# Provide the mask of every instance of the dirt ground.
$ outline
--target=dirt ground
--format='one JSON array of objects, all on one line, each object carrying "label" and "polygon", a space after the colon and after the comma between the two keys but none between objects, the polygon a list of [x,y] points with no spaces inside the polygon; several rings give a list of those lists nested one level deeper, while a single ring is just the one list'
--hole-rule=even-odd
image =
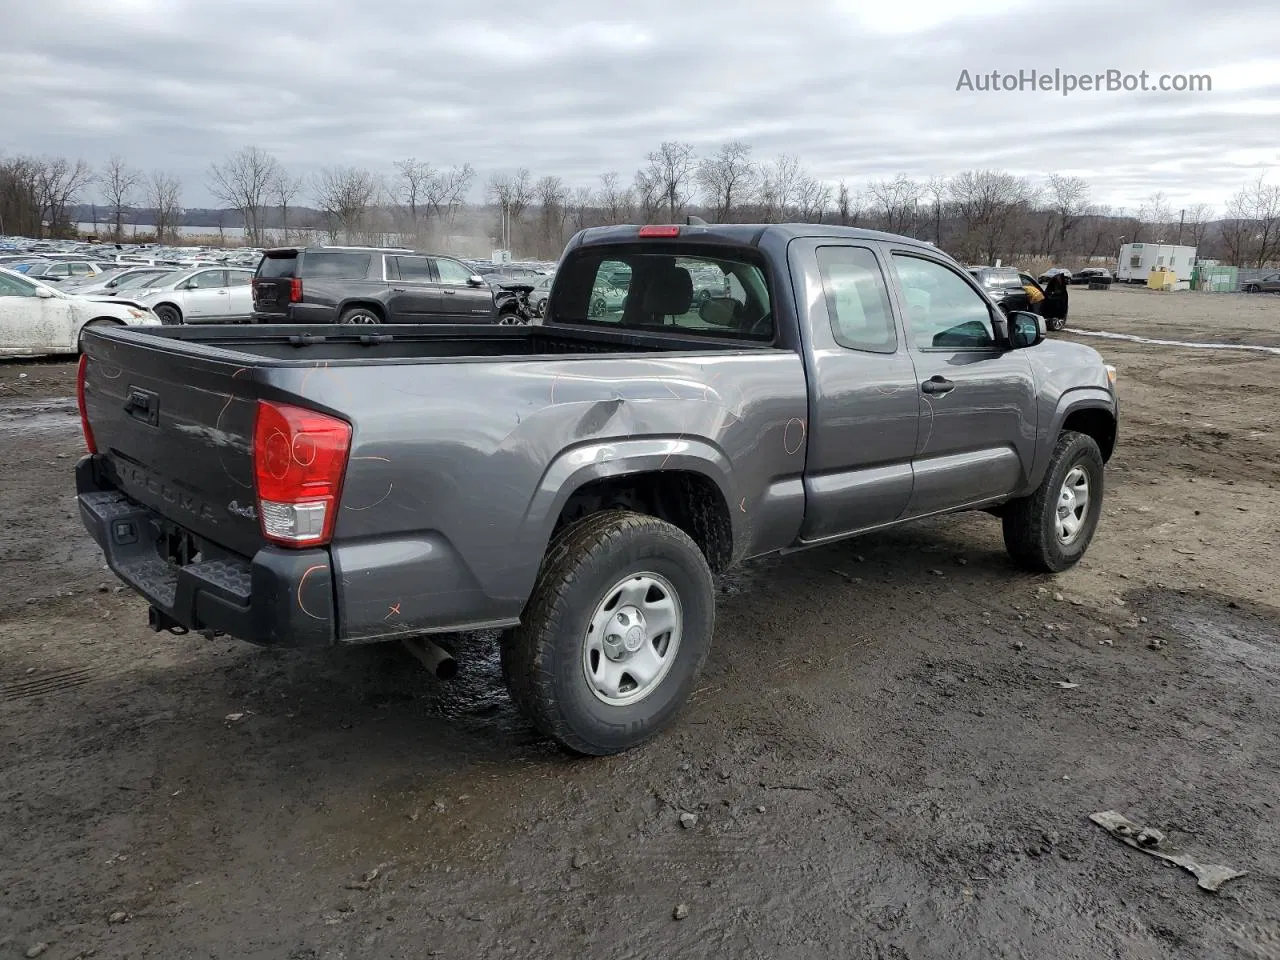
[{"label": "dirt ground", "polygon": [[[1008,563],[993,519],[966,515],[744,567],[723,580],[715,645],[700,689],[676,728],[640,750],[603,761],[569,758],[527,730],[504,695],[491,636],[459,637],[460,677],[441,685],[393,648],[299,654],[148,632],[143,602],[119,589],[75,517],[71,472],[80,447],[70,362],[0,363],[0,881],[0,957],[258,958],[453,957],[1255,958],[1280,957],[1280,500],[1280,435],[1276,428],[1280,356],[1104,341],[1073,332],[1119,367],[1123,422],[1099,535],[1082,566],[1058,578],[1024,576]],[[1280,297],[1072,291],[1072,328],[1167,338],[1280,345]],[[1087,818],[1109,808],[1157,828],[1197,857],[1249,871],[1214,895],[1198,889],[1194,877],[1115,841]]]}]

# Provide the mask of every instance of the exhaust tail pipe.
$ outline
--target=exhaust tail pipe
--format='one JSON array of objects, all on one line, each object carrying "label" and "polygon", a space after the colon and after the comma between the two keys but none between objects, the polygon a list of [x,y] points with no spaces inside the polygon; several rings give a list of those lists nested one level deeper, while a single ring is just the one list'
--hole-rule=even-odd
[{"label": "exhaust tail pipe", "polygon": [[456,675],[458,667],[455,658],[445,650],[430,640],[422,639],[406,639],[401,641],[405,648],[418,660],[438,679],[442,681],[450,680]]}]

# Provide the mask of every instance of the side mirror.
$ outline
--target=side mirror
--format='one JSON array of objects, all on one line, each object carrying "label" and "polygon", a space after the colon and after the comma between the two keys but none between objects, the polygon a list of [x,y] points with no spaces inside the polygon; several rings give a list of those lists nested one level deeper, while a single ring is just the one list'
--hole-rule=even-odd
[{"label": "side mirror", "polygon": [[1011,348],[1016,349],[1031,347],[1040,344],[1046,337],[1046,328],[1044,318],[1036,314],[1025,311],[1014,311],[1009,314],[1008,321],[1009,325],[1008,342]]},{"label": "side mirror", "polygon": [[36,290],[36,297],[42,299],[51,299],[55,298],[55,294],[49,289],[42,287],[38,287]]},{"label": "side mirror", "polygon": [[483,278],[477,274],[473,274],[468,279],[467,284],[473,287],[481,287],[484,283]]}]

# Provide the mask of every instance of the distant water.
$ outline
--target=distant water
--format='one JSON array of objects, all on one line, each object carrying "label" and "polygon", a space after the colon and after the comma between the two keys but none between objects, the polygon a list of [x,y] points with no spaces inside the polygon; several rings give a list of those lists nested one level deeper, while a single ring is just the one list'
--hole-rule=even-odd
[{"label": "distant water", "polygon": [[[215,226],[184,226],[179,228],[179,232],[182,236],[193,237],[211,237],[216,239],[219,235],[219,229]],[[96,232],[105,239],[112,232],[113,226],[83,222],[76,225],[79,233],[91,235]],[[241,227],[225,227],[221,234],[228,240],[242,240],[245,230]],[[129,242],[134,229],[132,225],[125,224],[123,228],[124,234],[124,242]],[[138,225],[137,233],[153,234],[155,227],[147,225]]]}]

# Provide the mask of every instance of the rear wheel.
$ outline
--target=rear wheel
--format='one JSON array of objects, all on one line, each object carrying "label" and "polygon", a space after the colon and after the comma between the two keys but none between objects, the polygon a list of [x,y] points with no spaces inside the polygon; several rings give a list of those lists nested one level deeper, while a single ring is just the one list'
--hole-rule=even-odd
[{"label": "rear wheel", "polygon": [[370,308],[360,306],[349,308],[342,313],[338,321],[341,324],[379,324],[383,322],[381,316]]},{"label": "rear wheel", "polygon": [[1041,485],[1031,496],[1010,502],[1003,513],[1003,533],[1007,551],[1022,567],[1038,572],[1061,572],[1076,564],[1085,553],[1093,537],[1102,509],[1104,478],[1104,463],[1097,442],[1089,435],[1065,430],[1059,437]]},{"label": "rear wheel", "polygon": [[627,750],[651,738],[672,722],[686,701],[709,650],[714,623],[714,592],[711,572],[701,551],[683,531],[654,517],[623,511],[609,511],[588,516],[565,529],[548,551],[521,625],[503,636],[502,667],[512,699],[534,726],[572,751],[589,755],[607,755]]},{"label": "rear wheel", "polygon": [[169,304],[162,304],[153,309],[156,315],[164,325],[180,325],[184,322],[181,314],[177,307]]}]

